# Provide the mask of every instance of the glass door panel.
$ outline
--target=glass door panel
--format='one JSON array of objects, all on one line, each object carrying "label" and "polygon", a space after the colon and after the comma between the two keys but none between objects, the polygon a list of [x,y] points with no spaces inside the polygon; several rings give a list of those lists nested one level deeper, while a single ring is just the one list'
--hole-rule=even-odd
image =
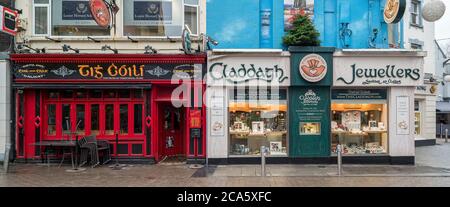
[{"label": "glass door panel", "polygon": [[48,124],[47,131],[47,135],[50,136],[56,136],[57,131],[56,126],[56,104],[48,104],[47,107],[47,126]]},{"label": "glass door panel", "polygon": [[91,135],[99,135],[100,133],[100,105],[98,104],[92,104],[90,108],[91,116],[91,124],[90,122]]},{"label": "glass door panel", "polygon": [[114,135],[114,105],[112,104],[106,104],[105,107],[105,135]]},{"label": "glass door panel", "polygon": [[77,135],[85,135],[85,122],[86,124],[85,117],[85,105],[83,104],[77,104],[76,107],[76,131]]},{"label": "glass door panel", "polygon": [[127,135],[128,133],[128,104],[121,104],[120,107],[120,135]]}]

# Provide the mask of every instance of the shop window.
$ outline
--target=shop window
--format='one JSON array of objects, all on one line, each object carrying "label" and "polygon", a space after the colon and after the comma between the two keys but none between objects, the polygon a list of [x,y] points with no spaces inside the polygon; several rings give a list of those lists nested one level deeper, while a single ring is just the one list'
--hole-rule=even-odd
[{"label": "shop window", "polygon": [[59,92],[58,91],[50,90],[47,94],[49,95],[47,97],[50,99],[58,99],[59,95]]},{"label": "shop window", "polygon": [[90,98],[94,98],[99,99],[97,98],[102,98],[102,90],[98,90],[98,89],[96,90],[90,90],[89,92],[89,96]]},{"label": "shop window", "polygon": [[141,104],[135,104],[134,107],[134,134],[142,134],[143,132],[143,105]]},{"label": "shop window", "polygon": [[122,135],[124,135],[128,134],[128,104],[121,104],[120,107],[120,134]]},{"label": "shop window", "polygon": [[134,90],[133,97],[136,99],[140,99],[144,97],[144,91],[139,89],[138,90]]},{"label": "shop window", "polygon": [[55,136],[56,134],[56,105],[54,104],[51,104],[47,105],[47,114],[48,118],[47,123],[48,126],[47,133],[49,136]]},{"label": "shop window", "polygon": [[387,130],[388,124],[387,119],[388,113],[386,101],[384,100],[371,100],[352,99],[348,100],[332,100],[332,121],[331,125],[332,131],[332,152],[336,154],[336,145],[341,144],[343,148],[343,154],[348,155],[363,155],[386,154],[388,149],[388,135]]},{"label": "shop window", "polygon": [[104,91],[104,95],[103,93],[104,98],[116,98],[116,94],[115,90],[108,90]]},{"label": "shop window", "polygon": [[420,135],[421,133],[421,118],[420,105],[420,101],[416,101],[414,102],[415,118],[415,135]]},{"label": "shop window", "polygon": [[261,91],[250,89],[246,89],[245,91],[239,90],[232,91],[232,96],[229,104],[230,132],[230,155],[259,155],[261,146],[269,147],[271,155],[278,155],[287,156],[287,143],[286,138],[287,130],[286,125],[287,111],[286,90],[282,90],[278,91],[270,96],[268,91],[262,90]]},{"label": "shop window", "polygon": [[143,154],[143,149],[142,144],[132,144],[132,154]]},{"label": "shop window", "polygon": [[69,135],[71,132],[70,117],[71,105],[69,104],[62,104],[62,118],[61,116],[62,123],[63,135]]},{"label": "shop window", "polygon": [[72,90],[63,90],[60,92],[61,98],[68,99],[72,99],[74,94],[74,91]]},{"label": "shop window", "polygon": [[75,97],[79,99],[87,98],[87,92],[84,90],[78,90],[77,92],[76,90]]},{"label": "shop window", "polygon": [[105,105],[105,135],[114,135],[114,105],[112,104],[109,104]]},{"label": "shop window", "polygon": [[76,127],[76,131],[78,135],[85,135],[85,105],[83,104],[77,104],[76,107]]},{"label": "shop window", "polygon": [[[198,0],[126,0],[123,5],[124,9],[124,21],[124,36],[136,36],[159,37],[180,37],[185,23],[189,26],[193,34],[198,34]],[[183,23],[183,17],[185,21]]]},{"label": "shop window", "polygon": [[118,91],[119,97],[120,98],[130,98],[130,90],[120,90]]},{"label": "shop window", "polygon": [[99,135],[99,131],[100,129],[99,125],[100,121],[100,108],[99,104],[95,104],[91,105],[91,135]]}]

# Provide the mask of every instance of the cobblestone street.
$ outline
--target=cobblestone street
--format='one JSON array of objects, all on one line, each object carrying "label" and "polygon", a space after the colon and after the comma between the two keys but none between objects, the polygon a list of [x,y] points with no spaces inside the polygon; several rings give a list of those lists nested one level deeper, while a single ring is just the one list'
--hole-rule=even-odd
[{"label": "cobblestone street", "polygon": [[244,165],[210,166],[208,170],[202,169],[190,169],[188,165],[129,165],[123,169],[116,171],[104,166],[93,169],[89,168],[82,172],[74,173],[66,172],[71,167],[66,165],[59,168],[54,165],[49,166],[37,164],[12,164],[10,174],[0,174],[0,186],[40,186],[109,186],[120,187],[124,186],[153,187],[163,186],[170,187],[207,187],[211,186],[222,187],[249,187],[272,187],[293,186],[298,187],[329,186],[429,186],[450,186],[450,144],[438,140],[438,145],[434,146],[417,148],[417,166],[364,165],[344,165],[343,176],[337,176],[336,165],[267,165],[267,177],[260,177],[260,165]]}]

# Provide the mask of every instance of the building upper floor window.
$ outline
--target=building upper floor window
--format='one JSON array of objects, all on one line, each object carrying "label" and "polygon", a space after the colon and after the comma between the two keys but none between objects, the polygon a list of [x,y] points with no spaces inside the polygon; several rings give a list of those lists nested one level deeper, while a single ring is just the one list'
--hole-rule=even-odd
[{"label": "building upper floor window", "polygon": [[[180,37],[185,24],[188,25],[194,35],[198,35],[199,15],[199,0],[123,0],[117,2],[121,8],[121,12],[117,15],[123,15],[123,36],[168,37]],[[34,0],[33,9],[33,35],[38,36],[110,36],[112,31],[98,26],[91,15],[89,5],[89,0]],[[119,29],[121,21],[117,20],[117,26]]]},{"label": "building upper floor window", "polygon": [[40,36],[38,35],[46,36],[50,35],[55,36],[110,36],[110,30],[98,26],[91,15],[89,7],[89,0],[34,0],[33,8],[34,16],[34,20],[33,25],[34,35]]},{"label": "building upper floor window", "polygon": [[417,0],[411,0],[411,9],[410,7],[411,13],[411,25],[421,27],[422,25],[421,12],[421,1]]},{"label": "building upper floor window", "polygon": [[128,0],[123,2],[124,14],[124,27],[123,25],[124,36],[137,36],[160,37],[180,37],[185,24],[189,26],[193,34],[198,34],[198,15],[199,11],[198,4],[198,0]]}]

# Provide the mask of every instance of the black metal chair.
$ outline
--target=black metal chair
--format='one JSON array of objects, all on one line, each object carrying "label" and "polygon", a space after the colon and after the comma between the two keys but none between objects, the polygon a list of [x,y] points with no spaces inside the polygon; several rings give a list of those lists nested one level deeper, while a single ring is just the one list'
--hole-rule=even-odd
[{"label": "black metal chair", "polygon": [[100,164],[99,153],[100,152],[102,152],[103,158],[103,163],[101,164],[105,164],[111,160],[110,149],[109,141],[97,140],[95,136],[91,135],[92,136],[83,137],[83,138],[79,140],[79,145],[81,150],[80,161],[80,166],[82,166],[86,164],[88,160],[88,156],[90,156],[91,164],[93,168],[99,165]]}]

